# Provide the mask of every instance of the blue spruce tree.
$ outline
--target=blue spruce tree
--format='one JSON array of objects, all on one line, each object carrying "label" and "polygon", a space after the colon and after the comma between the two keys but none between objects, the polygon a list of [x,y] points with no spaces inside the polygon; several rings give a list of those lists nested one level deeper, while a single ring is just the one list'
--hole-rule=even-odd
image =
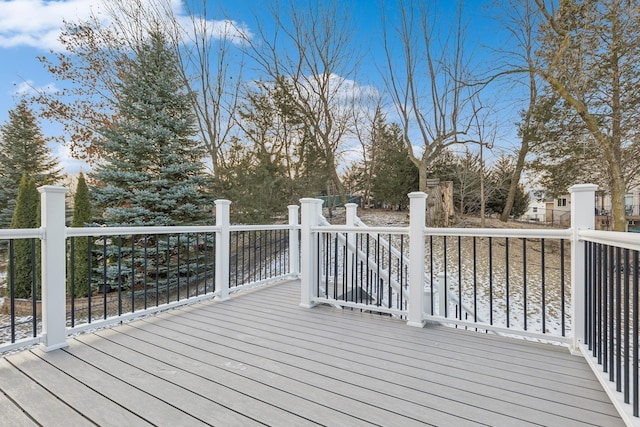
[{"label": "blue spruce tree", "polygon": [[132,61],[131,72],[122,80],[121,93],[113,125],[101,131],[102,138],[99,142],[101,160],[95,169],[93,177],[97,184],[93,191],[106,225],[177,225],[194,224],[211,219],[212,198],[208,193],[211,177],[205,170],[202,160],[206,154],[203,147],[194,137],[197,132],[189,100],[190,94],[185,91],[177,66],[177,60],[161,31],[157,30],[138,49]]}]

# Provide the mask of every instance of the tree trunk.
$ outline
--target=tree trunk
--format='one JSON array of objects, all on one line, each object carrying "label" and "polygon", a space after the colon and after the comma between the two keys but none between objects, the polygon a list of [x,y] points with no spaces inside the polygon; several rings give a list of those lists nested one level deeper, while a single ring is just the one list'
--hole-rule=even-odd
[{"label": "tree trunk", "polygon": [[502,212],[500,218],[501,222],[507,222],[511,214],[511,212],[520,181],[520,177],[523,169],[524,169],[525,158],[528,152],[528,143],[523,137],[522,145],[519,151],[518,157],[510,183],[508,195]]}]

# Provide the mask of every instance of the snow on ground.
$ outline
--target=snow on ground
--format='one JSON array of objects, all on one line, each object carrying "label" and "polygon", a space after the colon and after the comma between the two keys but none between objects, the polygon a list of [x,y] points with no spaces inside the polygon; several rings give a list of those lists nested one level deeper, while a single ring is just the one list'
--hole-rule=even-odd
[{"label": "snow on ground", "polygon": [[[450,291],[456,295],[462,294],[462,301],[473,310],[474,299],[479,320],[507,327],[507,314],[510,327],[518,329],[526,329],[530,331],[560,335],[562,331],[562,275],[564,271],[564,318],[566,335],[571,330],[570,308],[571,304],[570,287],[570,242],[564,242],[564,261],[562,263],[560,241],[556,239],[545,239],[544,248],[540,239],[526,239],[526,248],[523,238],[491,238],[491,245],[488,238],[475,238],[475,245],[472,237],[446,237],[446,263],[447,283]],[[408,211],[397,211],[360,209],[357,216],[369,226],[406,226],[410,223]],[[426,247],[427,287],[431,279],[430,269],[433,264],[433,279],[435,288],[438,274],[445,272],[445,246],[443,237],[433,236],[431,241],[427,239]],[[543,224],[515,222],[503,223],[496,219],[487,218],[485,226],[489,228],[547,229]],[[345,224],[345,209],[335,209],[330,219],[325,208],[324,216],[333,224]],[[464,217],[454,226],[464,228],[480,227],[480,218]],[[450,316],[455,316],[455,305],[451,302],[448,308]],[[438,295],[434,300],[434,308],[438,308]],[[473,313],[469,313],[466,318],[473,321]],[[405,251],[408,257],[408,244],[404,243]],[[458,278],[463,285],[458,288]],[[544,332],[543,327],[543,309],[544,313]]]}]

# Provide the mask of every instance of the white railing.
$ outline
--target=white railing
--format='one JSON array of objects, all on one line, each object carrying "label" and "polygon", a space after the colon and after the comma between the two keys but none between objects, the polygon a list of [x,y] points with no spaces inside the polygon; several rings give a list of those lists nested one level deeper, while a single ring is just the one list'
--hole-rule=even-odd
[{"label": "white railing", "polygon": [[[579,266],[584,258],[575,255],[583,246],[575,232],[569,229],[438,229],[425,227],[425,193],[411,193],[410,227],[367,227],[357,219],[355,207],[347,206],[347,220],[344,226],[328,225],[321,216],[321,200],[302,199],[302,264],[302,305],[311,306],[320,302],[394,314],[407,319],[410,325],[421,326],[427,321],[451,324],[456,326],[567,343],[577,349],[576,331],[584,330],[580,321],[583,308],[573,303],[574,296],[580,305],[580,288],[575,288],[585,277]],[[398,260],[404,284],[394,278],[400,275],[376,265],[376,258],[367,257],[366,269],[377,270],[374,277],[385,285],[389,294],[401,292],[401,297],[394,305],[362,303],[343,297],[360,291],[360,285],[351,283],[359,274],[357,261],[367,256],[357,245],[358,236],[370,236],[393,259]],[[593,228],[593,186],[572,186],[573,209],[579,209],[580,215],[574,215],[573,222],[577,227]],[[403,241],[402,252],[389,241],[388,235],[409,235],[409,242]],[[343,251],[342,260],[336,257],[338,249],[322,248],[328,234],[335,237],[334,244]],[[333,261],[333,279],[327,280],[326,257],[322,254],[329,251]],[[328,296],[320,284],[325,280],[324,289],[332,285],[342,290],[341,295]]]},{"label": "white railing", "polygon": [[[594,231],[594,197],[596,185],[579,185],[571,188],[571,230],[525,229],[438,229],[425,227],[426,194],[410,193],[410,222],[408,227],[366,227],[358,220],[354,209],[349,213],[346,225],[327,225],[321,216],[322,200],[301,199],[301,225],[296,205],[289,207],[289,224],[268,226],[232,226],[229,222],[229,201],[216,201],[216,225],[201,227],[157,227],[67,228],[65,224],[64,187],[40,187],[42,228],[22,230],[0,230],[0,240],[34,239],[41,241],[42,328],[35,336],[0,345],[1,351],[41,342],[46,351],[64,347],[70,333],[213,297],[226,301],[230,293],[266,282],[299,276],[301,280],[301,306],[308,307],[323,303],[391,314],[405,319],[408,325],[420,327],[432,322],[509,335],[567,343],[572,351],[586,354],[604,341],[593,331],[604,326],[598,315],[606,312],[611,303],[598,305],[603,294],[622,307],[615,314],[625,320],[640,310],[640,305],[628,311],[619,292],[632,292],[626,281],[638,281],[639,270],[640,235]],[[181,234],[192,235],[202,233],[215,235],[215,288],[205,294],[68,327],[66,285],[67,245],[69,240],[100,235],[105,246],[107,236],[138,236]],[[239,240],[269,232],[288,231],[289,236],[275,235],[276,244],[264,252],[264,239],[245,254],[255,261],[259,252],[259,274],[230,287],[231,267],[243,269],[246,261],[239,259]],[[638,341],[630,338],[640,327],[623,329],[628,350],[616,335],[621,329],[619,318],[613,317],[607,352],[617,358],[613,368],[617,373],[630,367],[625,358],[634,354],[633,375],[638,385]],[[269,253],[279,253],[287,245],[286,255],[272,263]],[[610,287],[600,291],[598,280],[609,280]],[[625,250],[635,254],[629,262]]]},{"label": "white railing", "polygon": [[[5,342],[0,341],[0,353],[39,342],[47,352],[65,346],[67,336],[72,333],[95,328],[214,297],[224,301],[233,293],[266,283],[299,277],[298,206],[289,206],[289,225],[231,225],[229,221],[229,200],[216,200],[216,226],[128,227],[93,227],[71,228],[65,226],[65,187],[45,186],[40,188],[42,228],[35,229],[0,230],[0,240],[31,239],[41,241],[41,301],[36,301],[33,294],[28,302],[33,308],[32,321],[36,323],[36,306],[42,314],[30,334],[36,336],[15,339],[13,335]],[[74,241],[86,238],[89,245],[96,244],[99,254],[88,259],[89,277],[102,274],[102,292],[96,292],[91,281],[85,299],[67,294],[67,276],[75,270],[74,261],[69,259],[69,249]],[[155,284],[147,285],[147,278],[152,275],[149,269],[158,268],[159,251],[147,242],[155,241],[158,246],[161,239],[167,239],[165,246],[169,248],[169,239],[177,240],[176,251],[165,256],[168,266],[174,257],[178,266],[172,266],[172,272],[177,278],[177,297],[173,294],[175,286],[169,284],[169,266],[161,290],[166,292],[166,299],[157,297],[160,290],[158,270],[155,275]],[[8,288],[5,302],[9,304],[8,327],[0,323],[0,327],[15,330],[15,298]],[[115,290],[118,295],[111,298],[111,285],[107,280],[107,272],[117,268]],[[83,303],[90,314],[74,318],[73,305]],[[91,316],[92,298],[99,301],[99,317]],[[147,299],[147,289],[156,293],[155,303]],[[132,279],[129,284],[122,282],[123,273]],[[129,241],[131,246],[123,247],[122,239]],[[136,290],[136,283],[144,282],[141,290]],[[244,274],[249,263],[253,273]],[[35,289],[36,276],[34,272],[33,282]],[[121,271],[125,263],[128,271]],[[155,263],[150,253],[155,253]],[[246,252],[247,258],[241,258]]]}]

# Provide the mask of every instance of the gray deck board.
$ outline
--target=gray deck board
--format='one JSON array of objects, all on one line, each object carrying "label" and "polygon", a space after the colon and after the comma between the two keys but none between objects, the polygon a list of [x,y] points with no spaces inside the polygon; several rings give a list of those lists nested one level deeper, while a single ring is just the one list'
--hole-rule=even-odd
[{"label": "gray deck board", "polygon": [[0,358],[0,425],[239,425],[406,425],[484,425],[507,426],[530,425],[624,425],[584,359],[568,354],[567,348],[432,325],[415,329],[388,317],[323,306],[307,309],[299,307],[299,283],[291,282],[239,294],[226,302],[207,301],[105,329],[72,337],[67,348],[44,354],[38,347]]},{"label": "gray deck board", "polygon": [[[386,384],[380,383],[373,385],[373,388],[393,390],[392,394],[399,396],[407,393],[407,398],[411,398],[416,390],[428,389],[430,395],[444,398],[451,402],[460,399],[463,405],[473,403],[480,408],[491,408],[503,403],[506,408],[493,408],[498,412],[518,412],[520,417],[527,415],[529,420],[535,420],[541,407],[547,406],[552,411],[570,417],[574,407],[581,407],[587,405],[594,410],[606,412],[611,410],[610,403],[577,397],[547,389],[540,390],[526,385],[518,387],[510,387],[509,381],[503,381],[503,387],[496,386],[491,377],[484,376],[484,378],[454,377],[448,373],[441,373],[438,367],[428,366],[426,361],[422,362],[421,373],[431,368],[425,375],[416,376],[413,369],[406,369],[402,363],[388,362],[384,360],[374,360],[365,364],[367,355],[361,354],[355,360],[349,343],[342,343],[339,348],[326,352],[332,343],[321,341],[302,344],[303,336],[278,337],[263,329],[260,332],[260,339],[272,342],[281,342],[281,346],[271,346],[272,350],[280,351],[280,357],[276,351],[268,357],[282,359],[290,350],[287,346],[293,347],[303,346],[311,351],[311,357],[316,363],[311,366],[307,360],[300,362],[294,359],[290,363],[304,366],[308,371],[321,372],[323,376],[354,377],[353,371],[362,371],[365,366],[366,375],[385,380]],[[176,339],[179,339],[179,335],[188,331],[206,339],[207,332],[198,333],[193,332],[205,327],[194,322],[187,322],[188,316],[181,316],[175,321],[183,327],[163,324],[164,328],[177,330]],[[252,348],[258,337],[252,337],[250,344],[241,347],[242,340],[236,340],[235,347],[245,353],[257,353]],[[206,326],[210,333],[224,335],[225,331],[214,326]],[[519,405],[523,394],[530,396],[529,408]],[[581,422],[592,422],[593,414],[586,413]],[[241,331],[250,338],[251,327]],[[474,384],[472,393],[467,392],[470,382]],[[388,365],[385,369],[377,369],[382,362]],[[237,330],[240,319],[233,319]],[[260,354],[264,356],[264,349],[259,349]],[[359,387],[367,387],[367,384],[358,384]],[[451,410],[455,408],[450,404]]]}]

